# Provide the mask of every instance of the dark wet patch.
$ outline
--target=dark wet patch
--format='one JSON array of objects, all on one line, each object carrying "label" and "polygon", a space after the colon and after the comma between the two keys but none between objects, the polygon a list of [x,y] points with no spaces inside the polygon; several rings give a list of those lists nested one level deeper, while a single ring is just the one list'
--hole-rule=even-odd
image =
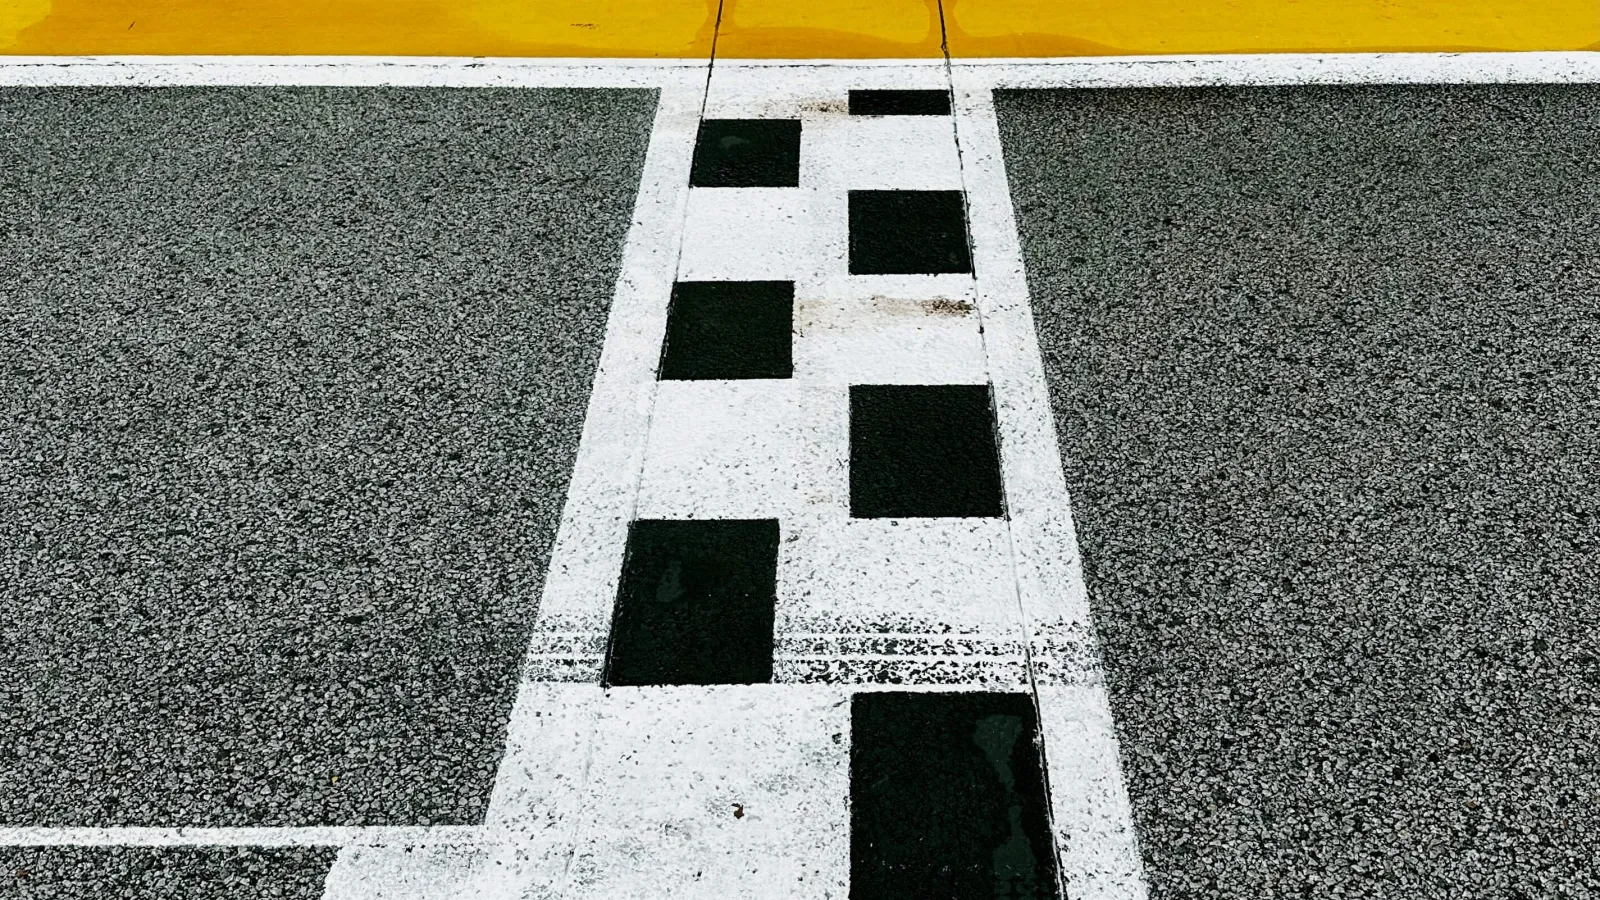
[{"label": "dark wet patch", "polygon": [[680,282],[674,286],[660,373],[662,380],[755,379],[789,378],[792,373],[793,282]]},{"label": "dark wet patch", "polygon": [[774,616],[779,525],[777,520],[641,520],[631,524],[604,679],[607,685],[747,684],[769,682],[772,676]]},{"label": "dark wet patch", "polygon": [[851,516],[858,518],[903,517],[991,517],[1005,514],[990,388],[986,385],[857,385],[851,387],[850,456]]}]

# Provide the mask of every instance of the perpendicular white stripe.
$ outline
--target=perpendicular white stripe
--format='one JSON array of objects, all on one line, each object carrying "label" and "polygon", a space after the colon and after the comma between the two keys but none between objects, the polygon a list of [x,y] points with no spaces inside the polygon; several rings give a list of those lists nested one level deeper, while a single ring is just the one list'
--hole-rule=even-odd
[{"label": "perpendicular white stripe", "polygon": [[[0,57],[0,86],[264,86],[269,85],[519,87],[655,87],[671,82],[676,71],[706,69],[707,59],[515,58],[220,56],[89,56],[81,57]],[[952,66],[968,85],[988,88],[1135,87],[1226,85],[1494,83],[1600,83],[1600,51],[1559,52],[1242,54],[1238,55],[987,59],[953,59]],[[943,60],[737,60],[718,65],[749,69],[793,67],[902,71],[944,65]]]},{"label": "perpendicular white stripe", "polygon": [[994,388],[1018,594],[1024,625],[1036,656],[1052,651],[1051,635],[1065,629],[1078,632],[1077,672],[1067,685],[1050,685],[1036,662],[1034,671],[1053,821],[1066,893],[1075,900],[1143,900],[1147,891],[1093,630],[1044,372],[1034,326],[991,91],[968,71],[953,71],[956,125],[961,149],[979,307],[984,325],[985,350]]},{"label": "perpendicular white stripe", "polygon": [[477,839],[483,829],[476,826],[312,826],[298,827],[0,827],[0,846],[60,847],[65,846],[215,847],[226,846],[320,846],[343,847],[417,842],[425,840],[430,843],[466,842]]}]

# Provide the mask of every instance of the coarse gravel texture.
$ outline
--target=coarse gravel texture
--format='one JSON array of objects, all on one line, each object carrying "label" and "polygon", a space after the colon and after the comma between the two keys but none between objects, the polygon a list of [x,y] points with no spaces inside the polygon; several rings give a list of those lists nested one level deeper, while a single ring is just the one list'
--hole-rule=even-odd
[{"label": "coarse gravel texture", "polygon": [[13,900],[316,900],[322,896],[324,880],[337,852],[333,848],[155,847],[0,847],[0,895]]},{"label": "coarse gravel texture", "polygon": [[9,89],[0,100],[0,405],[0,773],[0,825],[421,825],[481,822],[572,464],[654,111],[654,91],[276,88]]},{"label": "coarse gravel texture", "polygon": [[1001,93],[997,103],[1040,339],[1153,898],[1531,898],[1600,896],[1600,575],[1600,258],[1600,87],[1501,86],[1110,90]]}]

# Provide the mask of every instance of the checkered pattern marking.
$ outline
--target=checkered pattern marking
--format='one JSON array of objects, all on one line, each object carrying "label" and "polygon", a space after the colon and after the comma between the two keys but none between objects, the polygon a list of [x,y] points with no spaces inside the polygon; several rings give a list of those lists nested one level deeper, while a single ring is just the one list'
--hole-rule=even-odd
[{"label": "checkered pattern marking", "polygon": [[[716,66],[700,110],[665,94],[656,142],[676,134],[678,206],[663,188],[658,216],[678,215],[676,242],[658,247],[651,264],[671,274],[630,293],[627,259],[570,497],[487,822],[476,838],[446,845],[346,847],[329,881],[329,898],[373,898],[416,889],[418,896],[758,898],[969,896],[1060,897],[1068,884],[1090,897],[1139,897],[1141,882],[1099,859],[1097,828],[1126,831],[1116,776],[1099,801],[1108,729],[1088,625],[1075,603],[1053,603],[1020,553],[1039,552],[1038,516],[1011,481],[1040,443],[1008,445],[1006,416],[1016,416],[1016,348],[997,358],[987,335],[983,219],[970,213],[949,77],[938,66],[767,68]],[[1070,533],[1051,535],[1070,554]],[[1080,860],[1060,851],[1078,840]]]}]

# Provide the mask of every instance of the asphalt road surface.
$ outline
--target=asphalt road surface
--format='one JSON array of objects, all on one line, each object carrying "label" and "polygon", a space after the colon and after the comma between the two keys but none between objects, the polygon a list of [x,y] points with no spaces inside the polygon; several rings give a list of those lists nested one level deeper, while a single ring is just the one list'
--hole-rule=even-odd
[{"label": "asphalt road surface", "polygon": [[[0,109],[0,422],[0,733],[0,821],[7,825],[424,825],[481,822],[585,410],[656,100],[648,90],[188,89],[6,90]],[[0,851],[30,896],[72,896],[71,881],[99,864],[107,883],[174,896],[317,896],[331,850],[106,850]],[[197,862],[193,892],[169,873]]]},{"label": "asphalt road surface", "polygon": [[[1600,89],[1504,86],[1018,91],[997,96],[998,116],[1043,357],[1150,892],[1154,898],[1570,898],[1600,894],[1600,575],[1600,375]],[[6,89],[0,100],[0,635],[0,826],[481,826],[501,758],[519,669],[533,629],[631,219],[656,105],[653,91],[515,89]],[[608,646],[613,684],[716,685],[700,696],[639,689],[607,695],[616,763],[581,773],[572,883],[691,892],[706,862],[711,883],[793,863],[832,872],[830,811],[853,799],[853,845],[848,878],[859,886],[911,859],[920,873],[1005,867],[1029,892],[1052,884],[1036,709],[1004,692],[980,700],[855,693],[850,746],[820,730],[816,785],[784,795],[765,780],[703,824],[700,800],[807,745],[705,698],[802,696],[775,674],[772,611],[794,576],[774,559],[809,539],[788,511],[763,508],[726,541],[702,523],[635,526],[634,537],[738,548],[761,576],[727,590],[766,605],[724,640],[725,605],[673,557],[632,556],[625,597],[697,601],[689,642],[641,606]],[[882,338],[842,362],[900,349],[925,375],[889,392],[928,409],[872,428],[872,378],[795,394],[835,412],[770,403],[729,410],[729,390],[780,398],[825,337],[795,326],[785,265],[847,292],[866,236],[925,252],[930,216],[900,205],[938,200],[944,236],[987,221],[997,190],[954,203],[990,162],[963,164],[948,122],[834,119],[843,97],[784,108],[774,71],[762,97],[710,94],[708,117],[811,115],[770,140],[783,151],[754,194],[697,194],[748,219],[681,216],[680,282],[759,265],[766,317],[718,332],[740,304],[674,304],[681,327],[659,395],[695,400],[677,420],[659,399],[642,428],[718,446],[662,470],[642,432],[641,497],[720,497],[733,470],[763,490],[788,484],[784,465],[745,450],[739,429],[791,430],[857,475],[901,475],[933,457],[993,459],[993,396],[1016,390],[1016,370],[991,367],[1011,321],[995,311],[919,326],[963,338],[977,362]],[[335,847],[0,847],[0,896],[319,898]],[[1003,530],[1001,484],[963,475],[918,490],[981,489],[983,504],[884,506],[841,494],[831,527],[845,533],[882,514],[926,528],[981,520]],[[958,621],[988,598],[942,572],[994,567],[971,550],[919,556],[885,543],[830,562],[816,583],[881,563],[923,573]],[[991,303],[994,249],[972,236],[904,271],[974,273],[963,288]],[[673,731],[698,715],[732,736],[713,754]],[[928,599],[888,580],[851,598],[902,609]],[[949,797],[885,779],[920,769],[949,773]],[[558,758],[559,743],[525,746],[512,775]],[[827,723],[799,707],[770,718],[807,735]],[[867,317],[889,312],[836,291],[817,297]],[[691,698],[631,723],[627,703]],[[1006,860],[968,834],[1011,830]],[[779,829],[766,817],[788,802],[810,812]],[[895,216],[869,216],[870,194],[893,192]],[[802,169],[838,204],[808,206]],[[738,640],[750,659],[719,659],[708,648]],[[990,786],[970,804],[957,789],[974,777]],[[878,894],[923,890],[891,874]],[[761,139],[702,147],[753,154]]]},{"label": "asphalt road surface", "polygon": [[1107,90],[1002,93],[998,109],[1038,329],[1152,897],[1534,898],[1595,896],[1600,890],[1600,604],[1596,604],[1600,465],[1600,91],[1585,86]]}]

